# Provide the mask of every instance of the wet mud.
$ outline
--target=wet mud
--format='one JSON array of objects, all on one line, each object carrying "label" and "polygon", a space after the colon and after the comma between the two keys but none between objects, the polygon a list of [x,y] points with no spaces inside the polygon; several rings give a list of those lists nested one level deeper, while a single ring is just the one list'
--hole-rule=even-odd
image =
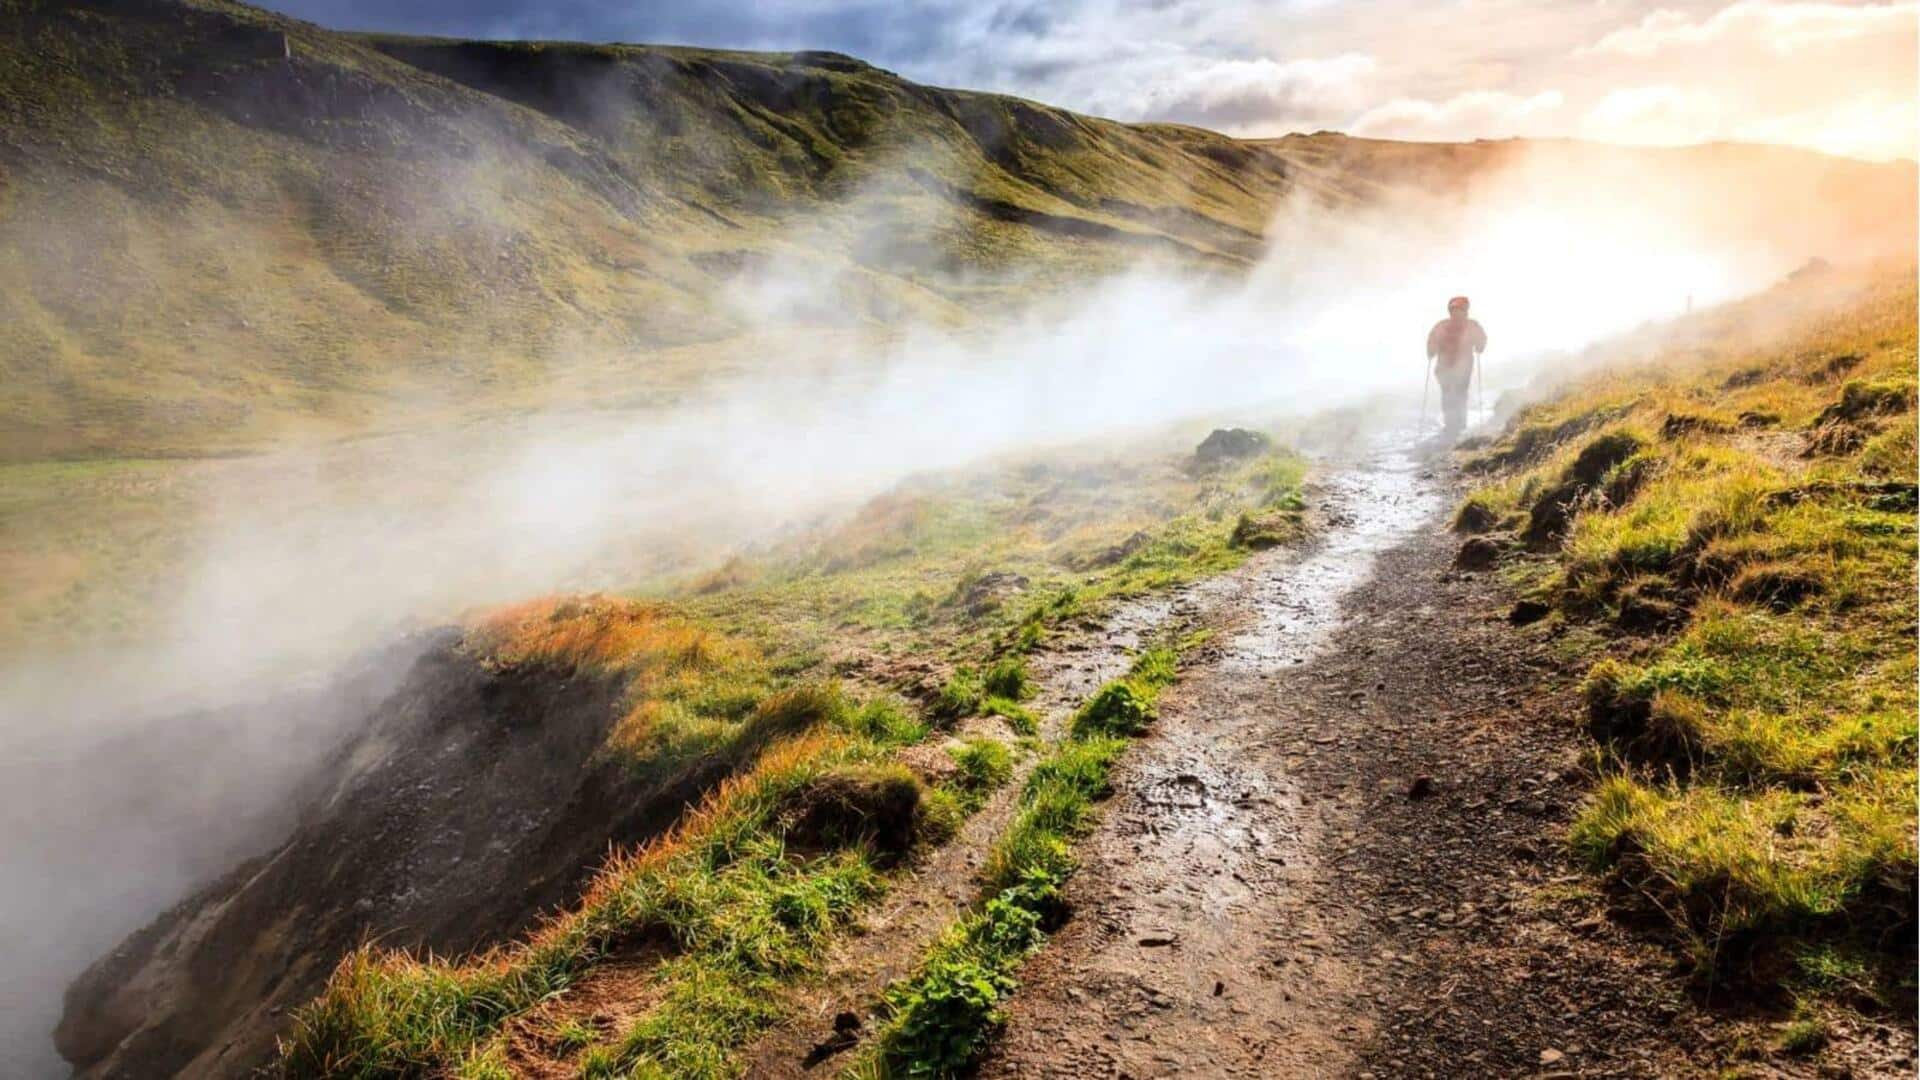
[{"label": "wet mud", "polygon": [[1294,1075],[1343,1071],[1374,1024],[1354,999],[1370,961],[1322,946],[1354,929],[1343,909],[1311,902],[1323,870],[1314,859],[1322,823],[1284,756],[1271,753],[1271,735],[1288,722],[1286,685],[1307,676],[1342,624],[1346,599],[1371,573],[1379,555],[1438,518],[1442,498],[1425,465],[1403,454],[1381,452],[1336,475],[1320,496],[1330,507],[1323,540],[1303,554],[1276,553],[1185,591],[1173,601],[1218,635],[1163,702],[1161,727],[1131,755],[1073,888],[1076,917],[1027,971],[1006,1036],[983,1072],[988,1075]]}]

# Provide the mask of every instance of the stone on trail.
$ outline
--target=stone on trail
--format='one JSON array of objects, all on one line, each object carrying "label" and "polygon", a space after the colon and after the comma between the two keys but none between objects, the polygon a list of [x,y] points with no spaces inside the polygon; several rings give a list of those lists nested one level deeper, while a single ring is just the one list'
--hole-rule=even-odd
[{"label": "stone on trail", "polygon": [[1516,626],[1523,626],[1532,624],[1546,618],[1551,612],[1551,607],[1542,601],[1529,599],[1521,599],[1514,604],[1508,615],[1508,622]]},{"label": "stone on trail", "polygon": [[1456,569],[1467,570],[1484,570],[1493,567],[1498,561],[1503,551],[1503,545],[1496,539],[1486,536],[1473,536],[1463,543],[1456,554],[1453,564]]}]

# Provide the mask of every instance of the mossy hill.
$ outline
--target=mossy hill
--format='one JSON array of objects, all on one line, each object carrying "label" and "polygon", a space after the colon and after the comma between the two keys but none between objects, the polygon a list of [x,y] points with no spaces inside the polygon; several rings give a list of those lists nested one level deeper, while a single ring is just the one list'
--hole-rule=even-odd
[{"label": "mossy hill", "polygon": [[[341,33],[224,0],[0,0],[0,379],[0,460],[213,453],[494,409],[584,401],[621,407],[670,400],[695,379],[794,362],[793,329],[812,342],[873,334],[909,321],[957,324],[1150,257],[1193,272],[1235,274],[1262,256],[1274,207],[1292,193],[1338,207],[1398,189],[1464,193],[1534,143],[1398,144],[1325,135],[1248,142],[1180,125],[1115,123],[1007,96],[925,87],[842,54],[411,38]],[[1681,162],[1705,183],[1786,185],[1798,211],[1767,219],[1797,253],[1890,205],[1912,220],[1912,165],[1869,166],[1796,151],[1732,147],[1650,152],[1552,143],[1550,155]]]}]

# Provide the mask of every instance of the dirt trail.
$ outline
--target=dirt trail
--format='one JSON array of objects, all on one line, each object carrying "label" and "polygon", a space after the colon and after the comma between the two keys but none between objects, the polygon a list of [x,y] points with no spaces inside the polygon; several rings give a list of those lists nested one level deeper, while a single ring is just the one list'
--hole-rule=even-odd
[{"label": "dirt trail", "polygon": [[[1505,587],[1489,577],[1456,572],[1444,514],[1457,494],[1443,464],[1383,451],[1335,470],[1315,499],[1326,521],[1314,548],[1263,554],[1236,571],[1132,606],[1045,662],[1045,705],[1052,721],[1124,666],[1127,651],[1152,631],[1196,623],[1217,632],[1162,700],[1162,722],[1128,754],[1069,891],[1073,917],[1023,970],[1006,1027],[979,1071],[984,1077],[1677,1076],[1706,1074],[1753,1030],[1752,1018],[1711,1014],[1689,997],[1668,951],[1607,918],[1602,897],[1564,855],[1564,830],[1585,785],[1573,683],[1551,641],[1505,624]],[[890,900],[793,1002],[793,1018],[748,1054],[747,1076],[833,1076],[860,1039],[886,982],[911,972],[932,937],[972,902],[979,855],[1005,821],[1005,795]],[[1746,1064],[1752,1076],[1911,1075],[1911,1034],[1890,1028],[1862,1033],[1843,1063],[1778,1057]],[[836,1030],[843,1011],[862,1023]]]},{"label": "dirt trail", "polygon": [[987,1077],[1683,1075],[1698,1071],[1703,1046],[1718,1037],[1676,985],[1667,955],[1613,927],[1562,855],[1558,833],[1579,795],[1569,693],[1552,660],[1502,622],[1498,583],[1449,570],[1455,542],[1443,529],[1448,483],[1408,457],[1381,453],[1333,480],[1333,523],[1322,545],[1302,555],[1279,554],[1187,591],[1179,600],[1219,633],[1164,700],[1160,727],[1127,758],[1099,828],[1082,846],[1083,868],[1068,888],[1075,916],[1023,972],[1006,1030],[980,1072]]}]

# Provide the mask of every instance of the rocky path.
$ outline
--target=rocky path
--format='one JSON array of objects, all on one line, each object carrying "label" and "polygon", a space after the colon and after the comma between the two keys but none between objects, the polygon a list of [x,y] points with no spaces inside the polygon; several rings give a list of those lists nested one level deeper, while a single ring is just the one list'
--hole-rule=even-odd
[{"label": "rocky path", "polygon": [[1715,1036],[1674,983],[1666,956],[1613,928],[1563,856],[1558,832],[1577,800],[1579,755],[1564,676],[1501,620],[1497,583],[1452,572],[1444,479],[1413,460],[1383,454],[1335,478],[1333,525],[1318,549],[1256,561],[1181,598],[1218,634],[1164,700],[1160,728],[1132,752],[1070,889],[1075,917],[1024,970],[1006,1030],[980,1071],[988,1077],[1685,1075],[1696,1071],[1697,1050]]}]

